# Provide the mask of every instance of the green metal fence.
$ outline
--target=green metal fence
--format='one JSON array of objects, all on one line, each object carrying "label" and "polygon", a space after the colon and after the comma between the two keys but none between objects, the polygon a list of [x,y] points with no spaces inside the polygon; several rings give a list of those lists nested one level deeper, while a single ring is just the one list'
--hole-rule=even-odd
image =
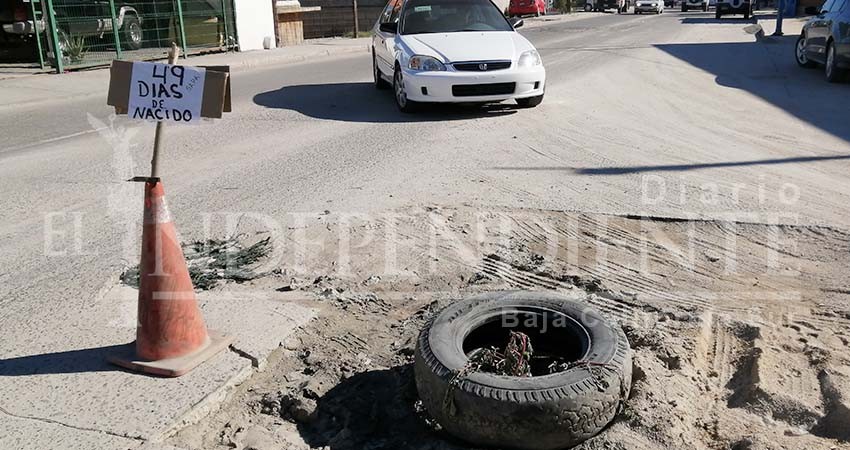
[{"label": "green metal fence", "polygon": [[[38,45],[44,61],[54,66],[59,73],[65,70],[108,64],[112,59],[139,60],[163,58],[173,41],[180,46],[184,55],[234,48],[236,44],[235,25],[232,0],[40,0],[42,7],[41,15],[45,17],[45,33],[40,33]],[[34,10],[33,15],[38,16],[38,12]]]}]

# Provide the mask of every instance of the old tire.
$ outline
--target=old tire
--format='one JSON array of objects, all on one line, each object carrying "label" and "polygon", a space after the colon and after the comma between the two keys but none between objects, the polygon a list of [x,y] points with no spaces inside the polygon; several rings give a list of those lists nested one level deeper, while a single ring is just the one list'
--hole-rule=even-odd
[{"label": "old tire", "polygon": [[[571,447],[597,434],[617,415],[628,395],[631,383],[632,355],[627,339],[619,326],[609,322],[588,306],[551,293],[514,291],[483,294],[451,305],[437,315],[420,333],[415,354],[415,378],[420,397],[429,414],[449,433],[472,444],[505,448],[544,450]],[[481,330],[507,335],[508,330],[499,319],[513,313],[520,323],[534,316],[541,323],[561,320],[561,327],[549,329],[559,349],[571,349],[570,358],[580,361],[570,369],[552,374],[520,378],[476,372],[454,379],[468,361],[464,347],[472,339],[480,339]],[[532,343],[546,342],[538,328],[536,336],[529,328],[522,328],[531,338]]]}]

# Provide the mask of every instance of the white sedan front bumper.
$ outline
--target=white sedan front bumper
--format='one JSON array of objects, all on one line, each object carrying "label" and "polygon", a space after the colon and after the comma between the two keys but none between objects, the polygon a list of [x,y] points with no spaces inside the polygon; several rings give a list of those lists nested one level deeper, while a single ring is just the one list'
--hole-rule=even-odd
[{"label": "white sedan front bumper", "polygon": [[451,103],[474,102],[497,102],[512,99],[533,97],[543,95],[546,75],[543,65],[527,68],[512,68],[487,72],[449,70],[440,72],[421,72],[404,69],[403,76],[405,92],[409,100],[417,102],[438,102]]},{"label": "white sedan front bumper", "polygon": [[635,11],[638,12],[658,12],[660,11],[662,7],[658,5],[654,6],[650,4],[645,4],[641,5],[639,4],[635,6]]}]

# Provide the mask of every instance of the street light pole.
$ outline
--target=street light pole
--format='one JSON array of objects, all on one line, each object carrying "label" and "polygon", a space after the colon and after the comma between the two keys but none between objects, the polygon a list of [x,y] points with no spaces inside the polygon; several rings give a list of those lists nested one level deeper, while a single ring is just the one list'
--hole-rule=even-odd
[{"label": "street light pole", "polygon": [[359,33],[359,26],[358,7],[357,0],[353,0],[354,31],[353,38],[357,40]]}]

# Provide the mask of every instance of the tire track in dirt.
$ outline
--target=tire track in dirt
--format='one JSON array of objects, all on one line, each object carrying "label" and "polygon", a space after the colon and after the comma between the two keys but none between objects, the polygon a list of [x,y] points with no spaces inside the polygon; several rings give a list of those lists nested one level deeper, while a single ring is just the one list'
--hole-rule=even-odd
[{"label": "tire track in dirt", "polygon": [[[482,271],[491,277],[502,280],[515,287],[524,289],[535,290],[540,288],[558,291],[573,291],[577,288],[574,284],[539,275],[516,268],[509,264],[501,261],[492,256],[484,257]],[[621,322],[632,322],[639,312],[630,306],[610,301],[597,295],[588,295],[587,302],[601,310],[604,314]]]}]

